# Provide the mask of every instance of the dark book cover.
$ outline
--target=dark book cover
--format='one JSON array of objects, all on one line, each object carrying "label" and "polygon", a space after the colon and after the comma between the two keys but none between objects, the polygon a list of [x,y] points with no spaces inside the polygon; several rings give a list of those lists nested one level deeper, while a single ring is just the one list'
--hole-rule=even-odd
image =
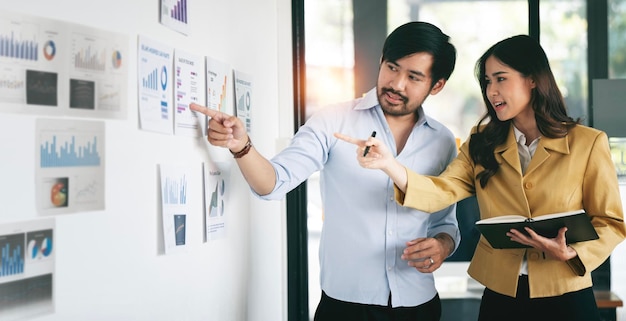
[{"label": "dark book cover", "polygon": [[510,230],[514,228],[528,235],[524,227],[529,227],[535,231],[539,235],[550,238],[556,237],[560,228],[567,227],[566,238],[567,244],[598,239],[598,235],[591,223],[590,219],[583,210],[550,214],[529,218],[518,215],[511,215],[501,216],[480,220],[476,222],[476,227],[487,240],[493,248],[499,249],[518,248],[528,248],[529,246],[513,241],[505,234]]}]

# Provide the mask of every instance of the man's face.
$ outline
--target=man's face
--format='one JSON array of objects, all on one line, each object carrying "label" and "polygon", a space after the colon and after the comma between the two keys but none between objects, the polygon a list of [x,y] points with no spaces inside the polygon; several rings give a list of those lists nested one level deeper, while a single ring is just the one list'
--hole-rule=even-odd
[{"label": "man's face", "polygon": [[387,115],[396,116],[412,115],[422,104],[425,99],[431,94],[436,94],[442,89],[445,81],[439,79],[431,89],[432,80],[431,77],[431,68],[433,61],[432,55],[424,52],[419,52],[402,58],[395,61],[383,61],[380,66],[377,87],[377,96],[383,110]]}]

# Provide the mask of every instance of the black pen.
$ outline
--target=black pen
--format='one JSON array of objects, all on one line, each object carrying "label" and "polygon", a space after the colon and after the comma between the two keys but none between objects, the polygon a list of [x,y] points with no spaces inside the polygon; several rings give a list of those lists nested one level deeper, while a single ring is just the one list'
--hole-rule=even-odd
[{"label": "black pen", "polygon": [[[371,146],[366,146],[364,151],[363,156],[364,158],[368,153],[369,151]],[[376,131],[373,131],[371,135],[371,137],[375,137],[376,135]]]}]

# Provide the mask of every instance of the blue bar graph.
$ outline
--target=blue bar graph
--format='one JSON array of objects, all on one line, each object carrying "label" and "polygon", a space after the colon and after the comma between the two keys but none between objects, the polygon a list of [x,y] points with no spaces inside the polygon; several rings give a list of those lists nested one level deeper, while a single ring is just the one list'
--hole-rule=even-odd
[{"label": "blue bar graph", "polygon": [[23,250],[25,242],[25,234],[15,234],[13,235],[6,235],[0,236],[0,277],[18,274],[22,274],[24,271],[24,256],[25,254]]},{"label": "blue bar graph", "polygon": [[157,91],[158,89],[158,71],[155,67],[155,69],[145,77],[142,78],[142,85],[144,88],[151,89]]},{"label": "blue bar graph", "polygon": [[184,174],[181,178],[175,179],[169,177],[165,179],[165,183],[163,187],[163,203],[170,205],[182,205],[186,204],[187,182]]},{"label": "blue bar graph", "polygon": [[100,166],[101,160],[100,156],[97,150],[97,138],[95,135],[92,141],[87,142],[85,146],[76,146],[76,140],[75,136],[72,136],[70,142],[66,141],[63,145],[57,145],[57,137],[55,134],[52,138],[52,142],[47,142],[47,141],[40,146],[40,162],[42,168],[57,167],[88,166]]},{"label": "blue bar graph", "polygon": [[0,35],[0,56],[25,60],[38,61],[38,43],[33,40],[23,40],[16,39],[12,31],[10,36],[4,35]]}]

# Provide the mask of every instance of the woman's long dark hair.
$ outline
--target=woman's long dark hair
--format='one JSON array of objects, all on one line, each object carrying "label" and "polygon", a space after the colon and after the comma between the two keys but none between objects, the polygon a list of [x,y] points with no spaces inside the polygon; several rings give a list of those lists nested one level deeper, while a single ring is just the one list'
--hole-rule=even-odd
[{"label": "woman's long dark hair", "polygon": [[[484,189],[490,177],[496,174],[500,165],[496,160],[494,152],[495,148],[506,141],[510,128],[512,120],[500,121],[497,116],[487,96],[486,88],[487,84],[485,70],[486,59],[493,56],[502,63],[516,70],[526,77],[532,78],[536,85],[532,90],[530,103],[533,108],[538,129],[543,136],[552,138],[563,137],[567,134],[568,130],[580,122],[580,119],[575,120],[568,115],[563,97],[556,83],[545,52],[537,41],[526,35],[518,35],[500,41],[487,50],[476,63],[475,73],[480,86],[484,102],[487,108],[487,113],[479,120],[476,132],[470,136],[469,153],[475,164],[484,166],[484,170],[476,175]],[[485,126],[480,125],[488,120]]]}]

